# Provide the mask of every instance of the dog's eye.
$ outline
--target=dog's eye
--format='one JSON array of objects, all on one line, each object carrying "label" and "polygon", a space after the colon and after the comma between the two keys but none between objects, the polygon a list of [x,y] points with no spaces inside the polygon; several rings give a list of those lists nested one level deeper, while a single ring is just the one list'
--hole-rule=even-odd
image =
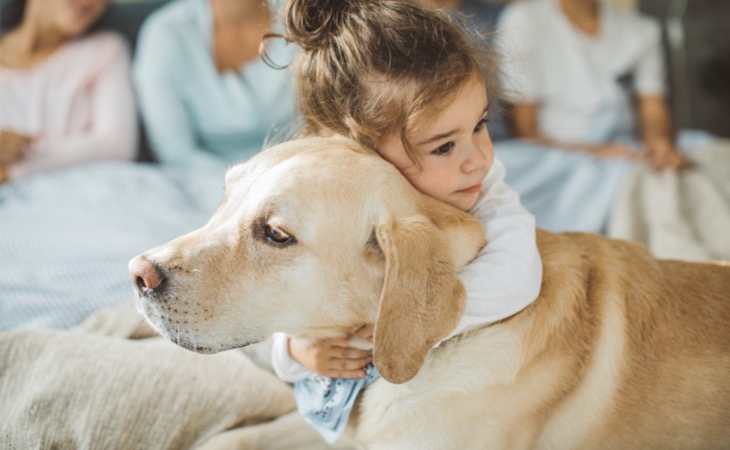
[{"label": "dog's eye", "polygon": [[268,241],[274,244],[279,245],[288,245],[294,243],[294,238],[286,233],[279,229],[266,224],[264,227],[264,232]]}]

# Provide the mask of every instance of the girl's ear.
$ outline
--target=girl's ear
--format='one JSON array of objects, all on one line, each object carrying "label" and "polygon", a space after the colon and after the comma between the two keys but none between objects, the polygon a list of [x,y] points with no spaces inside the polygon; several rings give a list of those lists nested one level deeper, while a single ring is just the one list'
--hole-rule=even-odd
[{"label": "girl's ear", "polygon": [[379,224],[374,232],[385,259],[385,276],[375,325],[373,358],[375,366],[382,377],[392,383],[402,383],[411,379],[418,373],[430,349],[454,329],[463,315],[466,295],[463,287],[456,277],[456,269],[469,262],[484,244],[484,233],[480,222],[472,216],[438,202],[424,212],[428,215],[415,215]]}]

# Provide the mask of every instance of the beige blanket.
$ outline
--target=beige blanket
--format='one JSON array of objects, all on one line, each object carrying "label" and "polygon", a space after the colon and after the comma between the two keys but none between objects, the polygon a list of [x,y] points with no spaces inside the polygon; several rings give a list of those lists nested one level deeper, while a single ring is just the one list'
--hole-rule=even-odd
[{"label": "beige blanket", "polygon": [[[254,363],[244,351],[234,350],[214,355],[201,355],[182,349],[159,337],[142,338],[152,334],[131,305],[126,304],[119,308],[99,313],[77,329],[70,331],[28,331],[0,333],[0,449],[145,449],[302,448],[329,448],[313,430],[302,426],[294,411],[295,404],[291,387]],[[277,433],[274,440],[262,441],[258,432],[274,423],[278,426],[282,420],[296,422],[296,426],[283,426],[292,433]],[[283,415],[278,421],[266,422]]]},{"label": "beige blanket", "polygon": [[607,232],[608,236],[641,242],[656,256],[662,258],[693,260],[730,260],[730,140],[716,139],[708,146],[695,151],[690,156],[695,165],[693,169],[680,173],[673,171],[656,172],[643,165],[637,165],[628,176],[612,213]]}]

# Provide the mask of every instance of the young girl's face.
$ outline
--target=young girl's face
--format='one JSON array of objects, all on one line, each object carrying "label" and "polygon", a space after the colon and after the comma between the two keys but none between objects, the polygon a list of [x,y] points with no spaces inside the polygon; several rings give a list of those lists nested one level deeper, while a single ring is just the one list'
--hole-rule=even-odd
[{"label": "young girl's face", "polygon": [[407,136],[408,142],[420,161],[420,167],[411,160],[406,152],[398,132],[389,133],[381,140],[378,150],[382,157],[397,167],[406,178],[420,191],[435,198],[465,211],[473,207],[478,198],[481,185],[493,162],[493,146],[486,125],[486,118],[488,103],[483,82],[475,77],[466,83],[451,103],[436,113],[420,121]]}]

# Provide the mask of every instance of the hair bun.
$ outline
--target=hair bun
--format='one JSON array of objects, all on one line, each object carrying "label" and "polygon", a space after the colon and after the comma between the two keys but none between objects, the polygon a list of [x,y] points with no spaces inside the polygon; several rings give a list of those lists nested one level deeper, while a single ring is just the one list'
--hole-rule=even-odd
[{"label": "hair bun", "polygon": [[341,26],[347,21],[347,16],[356,12],[358,1],[348,0],[289,0],[283,11],[287,34],[286,39],[296,43],[303,49],[309,51],[328,45],[332,36],[336,35]]}]

